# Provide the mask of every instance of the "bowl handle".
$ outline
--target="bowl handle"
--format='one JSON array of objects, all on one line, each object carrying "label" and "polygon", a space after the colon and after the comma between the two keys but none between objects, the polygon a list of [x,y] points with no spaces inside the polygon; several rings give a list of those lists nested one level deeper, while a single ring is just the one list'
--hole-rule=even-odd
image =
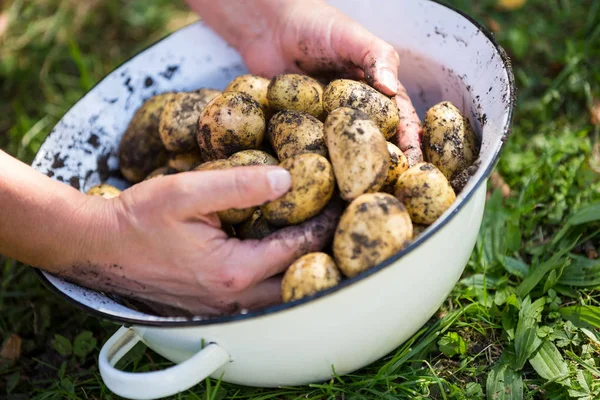
[{"label": "bowl handle", "polygon": [[131,399],[156,399],[177,394],[196,385],[230,361],[230,356],[222,347],[214,343],[210,343],[190,358],[176,365],[161,371],[138,373],[123,372],[114,368],[115,364],[142,339],[133,329],[122,327],[103,345],[99,355],[99,369],[103,380],[107,387],[118,396]]}]

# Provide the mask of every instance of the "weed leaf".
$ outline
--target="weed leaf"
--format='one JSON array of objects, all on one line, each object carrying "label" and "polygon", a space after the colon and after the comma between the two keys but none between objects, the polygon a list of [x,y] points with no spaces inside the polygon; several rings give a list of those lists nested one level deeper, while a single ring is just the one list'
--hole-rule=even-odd
[{"label": "weed leaf", "polygon": [[545,340],[536,352],[533,357],[529,359],[529,362],[539,376],[549,381],[555,381],[566,386],[570,386],[570,380],[568,378],[569,373],[567,364],[556,346],[550,340]]}]

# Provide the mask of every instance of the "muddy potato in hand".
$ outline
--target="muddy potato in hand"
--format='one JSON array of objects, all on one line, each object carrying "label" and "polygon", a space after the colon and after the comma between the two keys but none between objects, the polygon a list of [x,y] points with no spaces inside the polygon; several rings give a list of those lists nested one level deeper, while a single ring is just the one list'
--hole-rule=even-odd
[{"label": "muddy potato in hand", "polygon": [[274,77],[271,81],[268,87],[267,96],[269,107],[275,112],[285,110],[303,111],[319,119],[323,118],[323,86],[315,79],[306,75],[294,74],[281,74]]},{"label": "muddy potato in hand", "polygon": [[201,96],[202,100],[207,104],[222,93],[220,90],[209,88],[201,88],[194,91],[192,92]]},{"label": "muddy potato in hand", "polygon": [[193,151],[197,146],[196,140],[197,126],[197,122],[201,112],[208,103],[198,94],[189,92],[180,92],[171,98],[164,107],[160,116],[159,131],[161,139],[165,147],[171,152],[179,153]]},{"label": "muddy potato in hand", "polygon": [[430,108],[425,115],[423,127],[423,146],[426,160],[434,165],[445,175],[448,180],[452,180],[459,173],[472,165],[478,155],[479,150],[478,139],[468,119],[450,102],[444,101]]},{"label": "muddy potato in hand", "polygon": [[346,107],[341,107],[331,112],[325,121],[324,128],[327,147],[341,196],[346,200],[352,200],[365,193],[378,192],[383,185],[387,177],[390,161],[390,157],[386,141],[376,124],[367,114],[359,110]]},{"label": "muddy potato in hand", "polygon": [[248,74],[235,77],[224,90],[224,92],[229,92],[233,91],[238,92],[243,92],[251,96],[256,101],[257,101],[267,119],[270,114],[269,104],[267,98],[267,91],[270,80],[260,76]]},{"label": "muddy potato in hand", "polygon": [[86,194],[92,196],[99,196],[108,199],[120,196],[121,190],[109,184],[104,183],[102,184],[96,185],[89,189]]},{"label": "muddy potato in hand", "polygon": [[447,179],[442,172],[431,163],[419,163],[409,169],[400,176],[397,182],[395,196],[406,206],[411,218],[414,223],[429,225],[436,221],[452,204],[456,198],[455,193]]},{"label": "muddy potato in hand", "polygon": [[162,176],[174,174],[180,172],[168,166],[164,166],[158,168],[150,173],[144,180],[148,180],[154,178],[156,178]]},{"label": "muddy potato in hand", "polygon": [[124,134],[119,145],[118,151],[119,167],[122,174],[130,183],[137,183],[142,181],[149,173],[165,164],[167,160],[167,151],[162,142],[159,132],[159,126],[160,116],[164,106],[175,94],[173,93],[164,93],[152,97],[147,100],[137,109]]},{"label": "muddy potato in hand", "polygon": [[[257,208],[256,206],[243,209],[231,209],[218,212],[217,214],[220,220],[224,224],[235,225],[243,222],[250,218]],[[215,160],[204,163],[194,168],[193,171],[198,171],[219,170],[233,168],[235,167],[228,159],[220,159],[219,160]]]},{"label": "muddy potato in hand", "polygon": [[286,271],[282,280],[281,290],[282,300],[286,302],[297,300],[335,286],[341,281],[341,275],[333,260],[328,254],[321,252],[316,252],[304,255],[295,261]]},{"label": "muddy potato in hand", "polygon": [[410,217],[404,205],[395,197],[386,193],[369,193],[361,196],[351,202],[344,212],[337,227],[333,243],[334,258],[339,268],[345,276],[352,277],[371,268],[406,247],[413,235],[413,229]]},{"label": "muddy potato in hand", "polygon": [[229,157],[229,161],[235,166],[249,166],[272,165],[279,165],[279,161],[275,158],[269,154],[261,150],[246,150],[236,153]]},{"label": "muddy potato in hand", "polygon": [[179,172],[183,172],[188,171],[202,163],[202,160],[199,149],[195,148],[194,150],[188,152],[182,153],[171,153],[167,162],[167,166]]},{"label": "muddy potato in hand", "polygon": [[198,121],[199,127],[197,135],[197,141],[201,151],[203,159],[208,161],[227,158],[241,150],[257,149],[261,146],[265,135],[266,125],[264,114],[259,105],[250,95],[240,92],[226,92],[211,101],[202,112]]},{"label": "muddy potato in hand", "polygon": [[311,218],[318,214],[326,207],[334,193],[335,185],[335,177],[330,163],[325,157],[312,153],[304,153],[287,159],[279,165],[289,171],[292,179],[292,187],[286,194],[262,206],[261,211],[268,222],[277,227],[298,224]]},{"label": "muddy potato in hand", "polygon": [[392,194],[394,194],[395,190],[396,183],[400,175],[408,169],[409,167],[408,159],[404,154],[398,147],[391,143],[387,141],[387,145],[390,156],[390,163],[385,182],[380,191]]},{"label": "muddy potato in hand", "polygon": [[237,236],[241,239],[262,239],[267,236],[277,231],[278,229],[270,224],[264,217],[260,209],[258,209],[253,213],[252,217],[236,227]]},{"label": "muddy potato in hand", "polygon": [[301,111],[285,110],[279,112],[273,116],[269,122],[268,131],[268,135],[280,161],[284,161],[286,159],[302,153],[315,153],[327,157],[328,154],[324,136],[323,123],[319,120],[311,115]]},{"label": "muddy potato in hand", "polygon": [[399,122],[400,122],[398,108],[395,102],[391,99],[365,83],[348,79],[336,79],[327,86],[323,94],[323,103],[325,111],[329,113],[338,108],[343,107],[348,107],[359,110],[364,112],[372,118],[380,129],[386,140],[391,138],[397,133]]}]

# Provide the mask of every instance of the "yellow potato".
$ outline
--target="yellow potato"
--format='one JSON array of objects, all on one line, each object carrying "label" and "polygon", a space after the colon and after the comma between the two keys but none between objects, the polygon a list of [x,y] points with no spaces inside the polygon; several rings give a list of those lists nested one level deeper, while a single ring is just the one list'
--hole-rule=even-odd
[{"label": "yellow potato", "polygon": [[158,168],[150,173],[144,180],[148,180],[154,178],[156,178],[162,176],[174,174],[180,171],[178,171],[174,169],[167,166],[163,166],[163,167]]},{"label": "yellow potato", "polygon": [[399,123],[399,112],[396,103],[391,99],[365,83],[348,79],[336,79],[327,86],[323,94],[323,103],[325,111],[329,113],[338,108],[343,107],[348,107],[360,110],[369,115],[375,122],[387,140],[395,135],[398,129]]},{"label": "yellow potato", "polygon": [[282,74],[274,77],[271,81],[268,87],[267,96],[269,105],[273,112],[288,110],[303,111],[319,119],[323,118],[323,88],[319,82],[313,78],[305,75],[295,74]]},{"label": "yellow potato", "polygon": [[229,157],[229,161],[235,166],[247,166],[270,165],[279,165],[279,161],[275,158],[269,154],[263,151],[259,150],[245,150],[236,153]]},{"label": "yellow potato", "polygon": [[320,213],[326,206],[332,197],[335,187],[335,179],[331,165],[325,157],[314,153],[304,153],[287,159],[279,165],[288,170],[292,179],[292,187],[286,194],[262,206],[261,211],[268,222],[277,227],[298,224],[311,218]]},{"label": "yellow potato", "polygon": [[390,162],[388,171],[386,179],[384,184],[380,191],[392,194],[394,194],[395,190],[396,183],[399,176],[409,168],[409,165],[407,157],[404,154],[398,147],[391,143],[387,141],[387,145],[390,157]]},{"label": "yellow potato", "polygon": [[375,266],[406,247],[412,238],[413,230],[411,219],[404,205],[395,197],[386,193],[368,193],[360,196],[350,203],[344,212],[337,227],[333,242],[333,252],[336,263],[345,276],[352,277]]},{"label": "yellow potato", "polygon": [[444,101],[430,108],[426,113],[423,126],[423,146],[426,161],[433,164],[450,180],[454,179],[460,172],[471,166],[478,156],[479,150],[478,139],[468,119],[450,102]]},{"label": "yellow potato", "polygon": [[323,124],[321,121],[309,114],[301,111],[286,110],[279,112],[273,116],[269,122],[268,129],[268,135],[280,161],[284,161],[286,159],[302,153],[315,153],[327,157],[328,154],[324,136]]},{"label": "yellow potato", "polygon": [[195,89],[194,93],[198,94],[203,98],[201,99],[207,103],[207,104],[223,92],[219,91],[221,90],[218,90],[210,88],[201,88],[196,90]]},{"label": "yellow potato", "polygon": [[332,258],[325,253],[321,252],[307,254],[296,260],[286,271],[283,277],[281,287],[281,294],[284,302],[288,302],[296,300],[312,295],[329,288],[336,286],[341,281],[341,275]]},{"label": "yellow potato", "polygon": [[159,131],[161,139],[165,147],[171,152],[179,153],[193,151],[197,146],[196,138],[197,130],[197,123],[201,112],[208,103],[201,95],[191,92],[180,92],[175,95],[164,107],[160,116]]},{"label": "yellow potato", "polygon": [[166,163],[167,159],[167,151],[162,142],[159,132],[159,124],[160,116],[164,106],[174,95],[174,93],[164,93],[152,97],[147,100],[137,109],[126,130],[120,142],[118,150],[119,166],[122,175],[131,183],[137,183],[142,181],[148,174]]},{"label": "yellow potato", "polygon": [[261,76],[246,74],[237,77],[231,81],[224,91],[225,92],[233,91],[246,93],[251,96],[254,100],[258,102],[265,116],[269,116],[270,112],[267,96],[267,91],[270,80]]},{"label": "yellow potato", "polygon": [[404,203],[414,223],[429,225],[436,221],[453,203],[456,198],[455,193],[447,179],[440,170],[430,163],[418,163],[409,169],[400,176],[397,182],[395,196]]},{"label": "yellow potato", "polygon": [[352,200],[365,193],[378,192],[386,180],[390,163],[390,156],[387,143],[374,121],[365,113],[359,110],[346,107],[341,107],[331,112],[326,119],[324,126],[325,136],[328,150],[342,198],[346,200]]},{"label": "yellow potato", "polygon": [[266,126],[264,114],[259,105],[250,95],[240,92],[226,92],[211,101],[201,114],[198,122],[199,128],[197,135],[197,141],[201,151],[203,159],[208,161],[227,158],[241,150],[259,149],[263,142]]},{"label": "yellow potato", "polygon": [[177,171],[182,172],[188,171],[202,163],[201,155],[199,149],[195,148],[194,150],[188,152],[182,153],[170,153],[169,158],[167,165],[171,168]]},{"label": "yellow potato", "polygon": [[99,196],[108,199],[118,197],[122,191],[117,188],[108,184],[104,183],[95,186],[89,189],[86,194],[92,196]]},{"label": "yellow potato", "polygon": [[261,210],[259,209],[253,213],[252,217],[241,224],[236,228],[237,236],[241,239],[262,239],[267,236],[277,231],[278,229],[270,224],[268,222],[263,216]]}]

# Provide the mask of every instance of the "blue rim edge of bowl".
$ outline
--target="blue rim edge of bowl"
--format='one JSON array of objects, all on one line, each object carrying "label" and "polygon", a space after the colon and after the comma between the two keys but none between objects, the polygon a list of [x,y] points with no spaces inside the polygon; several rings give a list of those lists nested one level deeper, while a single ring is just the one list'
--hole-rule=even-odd
[{"label": "blue rim edge of bowl", "polygon": [[[448,215],[430,230],[426,232],[404,249],[375,266],[352,278],[345,279],[335,286],[310,296],[287,303],[283,303],[243,314],[236,314],[227,316],[211,317],[204,319],[166,320],[156,321],[117,316],[103,312],[83,304],[62,292],[49,281],[39,268],[31,266],[38,277],[49,290],[60,297],[64,298],[71,304],[102,320],[123,324],[127,326],[142,326],[172,328],[191,326],[214,325],[251,319],[295,308],[343,289],[380,271],[411,252],[444,227],[464,206],[470,199],[479,187],[486,181],[497,164],[503,147],[511,131],[516,101],[516,87],[511,62],[504,49],[499,44],[492,33],[470,16],[442,0],[429,0],[449,9],[465,18],[488,38],[500,56],[508,76],[510,93],[508,119],[503,135],[504,140],[495,153],[491,162],[480,179],[457,206],[454,212]],[[178,31],[176,31],[151,44],[115,68],[116,69],[127,63],[137,55],[141,54]],[[100,80],[94,87],[100,84],[104,80]]]}]

